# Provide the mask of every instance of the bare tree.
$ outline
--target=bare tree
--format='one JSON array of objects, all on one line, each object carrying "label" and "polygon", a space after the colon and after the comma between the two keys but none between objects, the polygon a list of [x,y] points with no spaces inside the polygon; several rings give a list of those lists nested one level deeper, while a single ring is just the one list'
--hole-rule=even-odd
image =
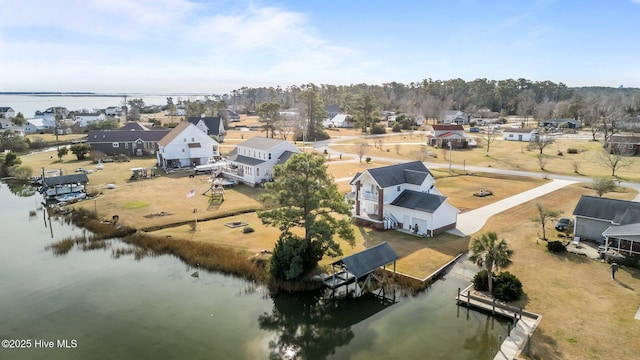
[{"label": "bare tree", "polygon": [[529,142],[529,149],[533,150],[534,149],[539,150],[539,154],[543,154],[543,150],[548,146],[554,143],[554,139],[548,136],[540,134],[538,134],[534,139]]},{"label": "bare tree", "polygon": [[581,162],[576,160],[574,162],[573,160],[571,164],[574,171],[574,173],[579,174],[580,166],[581,166]]},{"label": "bare tree", "polygon": [[537,154],[537,161],[539,166],[541,170],[545,170],[545,167],[548,162],[548,159],[542,154]]},{"label": "bare tree", "polygon": [[623,151],[621,146],[617,151],[615,147],[612,151],[603,150],[600,154],[600,158],[603,164],[610,168],[612,171],[612,176],[616,177],[616,171],[622,168],[631,166],[633,162],[630,156],[626,156],[625,149]]},{"label": "bare tree", "polygon": [[536,203],[537,214],[530,220],[541,225],[542,229],[542,239],[547,241],[546,232],[546,223],[549,221],[553,221],[557,220],[562,213],[562,211],[558,210],[551,209],[544,206],[540,203]]},{"label": "bare tree", "polygon": [[362,162],[362,158],[369,152],[370,145],[368,143],[364,142],[359,142],[354,145],[354,148],[355,152],[358,156],[360,164]]},{"label": "bare tree", "polygon": [[491,144],[495,142],[497,139],[497,132],[487,123],[486,127],[486,131],[482,139],[484,142],[486,146],[486,156],[489,157],[489,153]]},{"label": "bare tree", "polygon": [[601,197],[608,192],[610,192],[614,190],[616,186],[614,181],[613,179],[605,178],[598,178],[593,181],[593,188],[597,193],[600,197]]}]

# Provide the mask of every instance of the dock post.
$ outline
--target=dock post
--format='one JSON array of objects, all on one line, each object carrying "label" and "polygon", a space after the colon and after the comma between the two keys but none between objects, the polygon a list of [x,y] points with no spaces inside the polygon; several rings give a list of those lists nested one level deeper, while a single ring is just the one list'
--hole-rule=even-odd
[{"label": "dock post", "polygon": [[511,324],[510,322],[506,325],[508,325],[508,330],[507,335],[510,336],[511,328]]},{"label": "dock post", "polygon": [[514,314],[513,320],[513,324],[515,327],[517,320],[517,315]]},{"label": "dock post", "polygon": [[502,342],[502,335],[498,335],[499,344],[503,343]]},{"label": "dock post", "polygon": [[461,288],[458,288],[457,297],[457,303],[459,303],[460,297]]},{"label": "dock post", "polygon": [[523,309],[521,308],[520,307],[519,315],[519,319],[522,319],[522,313]]},{"label": "dock post", "polygon": [[495,297],[492,301],[492,315],[495,315],[495,307],[496,301]]},{"label": "dock post", "polygon": [[471,306],[470,305],[470,291],[467,291],[467,307]]}]

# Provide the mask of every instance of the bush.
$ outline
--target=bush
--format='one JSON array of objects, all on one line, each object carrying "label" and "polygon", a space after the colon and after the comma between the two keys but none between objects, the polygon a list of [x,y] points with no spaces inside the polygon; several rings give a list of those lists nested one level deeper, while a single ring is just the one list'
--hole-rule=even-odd
[{"label": "bush", "polygon": [[367,162],[365,163],[370,163],[372,159],[370,158],[372,157],[366,157],[365,161]]},{"label": "bush", "polygon": [[380,124],[376,124],[371,127],[371,134],[385,134],[386,132],[386,127]]},{"label": "bush", "polygon": [[578,154],[578,149],[574,148],[568,148],[567,151],[568,154]]},{"label": "bush", "polygon": [[519,279],[514,275],[508,272],[502,272],[495,277],[493,288],[493,293],[494,297],[500,300],[505,301],[514,301],[520,299],[523,293],[522,289],[522,285]]},{"label": "bush", "polygon": [[395,122],[392,128],[392,132],[396,132],[397,133],[401,132],[402,128],[402,126],[399,122]]},{"label": "bush", "polygon": [[488,274],[487,270],[482,270],[475,274],[475,275],[473,279],[473,286],[476,291],[487,291],[488,289]]},{"label": "bush", "polygon": [[561,241],[551,241],[547,243],[547,249],[551,252],[555,253],[566,252],[566,248],[562,243]]},{"label": "bush", "polygon": [[618,263],[623,266],[632,267],[638,269],[640,269],[640,256],[638,255],[634,255],[632,256],[626,256],[625,258],[618,260]]},{"label": "bush", "polygon": [[248,226],[245,226],[242,231],[242,232],[246,234],[247,233],[253,233],[255,231],[252,227]]}]

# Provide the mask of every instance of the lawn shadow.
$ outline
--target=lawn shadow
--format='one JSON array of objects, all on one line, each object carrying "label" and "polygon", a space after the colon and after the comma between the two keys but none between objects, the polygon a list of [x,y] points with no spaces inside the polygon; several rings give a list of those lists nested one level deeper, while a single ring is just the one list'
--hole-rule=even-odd
[{"label": "lawn shadow", "polygon": [[532,346],[531,354],[527,354],[527,350],[523,351],[523,355],[528,355],[528,358],[535,359],[544,359],[558,360],[566,358],[558,351],[557,346],[557,342],[556,338],[552,335],[547,335],[543,329],[537,328],[531,340]]},{"label": "lawn shadow", "polygon": [[635,289],[629,286],[622,282],[618,279],[615,279],[615,283],[616,282],[622,287],[629,290],[634,291],[635,291]]}]

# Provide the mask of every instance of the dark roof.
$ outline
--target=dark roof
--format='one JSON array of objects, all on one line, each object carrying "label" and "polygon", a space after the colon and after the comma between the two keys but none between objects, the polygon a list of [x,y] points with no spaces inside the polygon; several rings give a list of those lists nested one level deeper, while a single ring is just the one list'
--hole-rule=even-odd
[{"label": "dark roof", "polygon": [[446,201],[446,197],[434,194],[409,190],[404,190],[390,205],[421,211],[425,212],[432,213],[436,210]]},{"label": "dark roof", "polygon": [[144,141],[157,142],[169,133],[170,129],[146,130],[135,130],[132,129],[128,130],[90,130],[87,137],[87,141],[90,143],[117,142],[132,142],[140,139]]},{"label": "dark roof", "polygon": [[0,107],[0,112],[5,113],[9,111],[10,110],[14,110],[10,107]]},{"label": "dark roof", "polygon": [[377,245],[355,254],[351,255],[333,263],[334,264],[344,264],[349,272],[353,274],[357,278],[359,278],[370,273],[380,267],[396,261],[399,257],[389,245],[386,241]]},{"label": "dark roof", "polygon": [[88,176],[84,173],[80,173],[76,174],[73,174],[44,178],[43,183],[44,186],[50,187],[58,185],[70,184],[85,183],[89,182]]},{"label": "dark roof", "polygon": [[284,151],[280,157],[279,157],[277,162],[276,165],[278,165],[286,163],[292,155],[297,154],[291,151]]},{"label": "dark roof", "polygon": [[435,125],[431,125],[434,131],[441,131],[448,130],[446,131],[453,130],[464,130],[463,126],[458,124],[433,124]]},{"label": "dark roof", "polygon": [[208,129],[207,135],[211,135],[220,136],[220,127],[221,121],[220,117],[190,117],[186,120],[196,126],[202,120]]},{"label": "dark roof", "polygon": [[418,185],[422,183],[427,176],[431,174],[424,164],[419,161],[398,164],[366,170],[382,188],[407,183]]},{"label": "dark roof", "polygon": [[629,201],[598,197],[583,195],[578,202],[573,212],[573,215],[609,221],[616,224],[623,225],[636,223],[640,223],[640,202]]},{"label": "dark roof", "polygon": [[124,126],[117,130],[125,130],[129,131],[132,130],[139,131],[143,131],[150,130],[149,128],[137,122],[129,122],[124,125]]},{"label": "dark roof", "polygon": [[236,155],[234,159],[230,156],[229,155],[229,160],[247,165],[251,166],[255,166],[265,162],[265,160],[258,159],[241,155]]},{"label": "dark roof", "polygon": [[614,143],[627,144],[631,144],[640,145],[640,137],[636,136],[631,136],[617,135],[617,134],[611,136],[608,142],[609,144]]}]

